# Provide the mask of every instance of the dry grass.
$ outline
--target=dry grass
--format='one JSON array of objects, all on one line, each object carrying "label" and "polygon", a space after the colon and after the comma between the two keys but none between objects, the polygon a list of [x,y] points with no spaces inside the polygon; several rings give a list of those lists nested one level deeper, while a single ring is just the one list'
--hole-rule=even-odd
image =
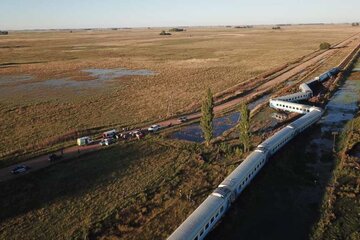
[{"label": "dry grass", "polygon": [[205,88],[210,86],[214,92],[219,92],[235,84],[318,49],[319,43],[323,41],[335,43],[353,34],[356,29],[348,26],[291,27],[276,31],[264,28],[245,29],[205,28],[190,28],[187,32],[175,33],[171,36],[162,37],[158,35],[159,29],[142,29],[111,31],[27,33],[17,33],[0,37],[0,76],[29,74],[35,78],[29,81],[34,82],[67,77],[77,80],[85,81],[92,79],[80,70],[90,68],[111,68],[148,69],[156,72],[156,76],[135,76],[118,79],[115,83],[96,89],[50,88],[34,88],[30,90],[26,84],[14,83],[13,86],[0,89],[0,132],[2,136],[0,140],[0,159],[8,155],[13,155],[15,151],[40,146],[49,139],[53,139],[73,131],[98,127],[117,126],[128,126],[151,121],[175,114],[179,111],[198,102]]},{"label": "dry grass", "polygon": [[321,208],[321,214],[319,220],[314,226],[311,239],[315,240],[320,239],[360,239],[359,227],[360,205],[359,199],[360,193],[360,183],[359,158],[355,156],[351,156],[351,151],[359,155],[359,147],[356,151],[356,144],[358,144],[360,140],[360,118],[359,116],[348,122],[344,130],[341,135],[338,154],[337,162],[330,182],[327,186],[323,202]]},{"label": "dry grass", "polygon": [[52,239],[93,238],[103,236],[116,236],[123,239],[162,239],[169,235],[174,228],[203,200],[214,186],[219,183],[226,172],[226,165],[229,161],[207,163],[197,160],[198,154],[201,150],[197,145],[164,141],[154,138],[149,138],[143,141],[119,145],[97,153],[82,157],[72,162],[63,162],[48,168],[5,183],[0,183],[0,205],[2,210],[0,214],[0,239]]},{"label": "dry grass", "polygon": [[[68,239],[72,238],[129,239],[164,239],[187,217],[220,181],[238,165],[240,157],[225,151],[221,152],[221,147],[215,148],[211,154],[206,154],[206,162],[200,161],[197,156],[202,149],[199,145],[150,137],[141,141],[116,145],[106,150],[84,156],[71,162],[62,162],[49,168],[28,174],[23,177],[0,184],[0,205],[2,210],[0,214],[0,239],[37,239]],[[259,125],[265,124],[268,117],[268,112],[261,112],[256,120]],[[288,161],[288,155],[284,154],[284,164],[279,168],[289,173]],[[238,142],[236,138],[226,143],[234,147]],[[260,136],[254,136],[254,145],[260,141]],[[285,181],[286,185],[293,187],[292,182]],[[302,162],[294,157],[293,163]],[[277,181],[284,182],[281,175]],[[327,67],[331,67],[332,60]]]}]

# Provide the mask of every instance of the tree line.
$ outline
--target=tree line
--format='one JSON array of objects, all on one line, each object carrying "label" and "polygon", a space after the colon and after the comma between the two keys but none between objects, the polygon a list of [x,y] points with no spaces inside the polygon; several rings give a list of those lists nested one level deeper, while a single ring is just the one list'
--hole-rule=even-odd
[{"label": "tree line", "polygon": [[[201,127],[205,141],[205,146],[210,147],[211,145],[211,141],[214,135],[213,132],[214,107],[213,95],[209,87],[205,94],[202,102],[201,111],[200,127]],[[239,132],[239,142],[242,147],[244,153],[250,151],[251,142],[250,121],[250,111],[245,103],[244,103],[239,106],[240,118],[237,128]]]}]

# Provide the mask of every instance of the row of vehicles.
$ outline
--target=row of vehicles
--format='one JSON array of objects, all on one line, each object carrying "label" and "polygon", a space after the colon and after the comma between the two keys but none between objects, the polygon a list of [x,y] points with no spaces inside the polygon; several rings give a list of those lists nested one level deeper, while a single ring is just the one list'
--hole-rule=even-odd
[{"label": "row of vehicles", "polygon": [[[150,125],[147,129],[138,129],[130,131],[125,130],[121,133],[119,133],[114,129],[107,131],[102,134],[102,139],[99,141],[101,142],[95,141],[90,137],[88,136],[81,137],[76,140],[77,146],[86,146],[99,143],[102,146],[108,146],[115,143],[120,139],[126,140],[131,138],[142,139],[148,133],[154,133],[159,131],[162,127],[158,124]],[[25,165],[18,165],[11,170],[11,174],[18,174],[26,172],[31,168]],[[61,150],[61,154],[57,154],[53,153],[48,156],[48,161],[52,162],[60,160],[63,158],[63,153]],[[187,117],[179,117],[178,122],[182,123],[188,121]]]},{"label": "row of vehicles", "polygon": [[[147,133],[154,133],[159,131],[162,127],[158,124],[154,124],[147,128],[146,130],[140,129],[135,130],[131,131],[125,131],[121,133],[119,133],[114,129],[107,131],[102,134],[102,138],[99,143],[102,146],[108,146],[116,142],[118,139],[122,139],[126,140],[132,138],[142,139]],[[84,146],[92,144],[94,144],[94,141],[88,136],[83,136],[85,137],[78,138],[77,141],[77,145],[80,146]],[[184,116],[179,118],[178,117],[178,122],[183,123],[189,120]]]}]

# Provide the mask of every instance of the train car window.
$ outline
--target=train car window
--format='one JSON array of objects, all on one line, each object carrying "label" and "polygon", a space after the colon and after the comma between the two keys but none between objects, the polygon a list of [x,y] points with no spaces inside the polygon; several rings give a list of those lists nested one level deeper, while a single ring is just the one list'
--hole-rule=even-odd
[{"label": "train car window", "polygon": [[201,230],[200,235],[201,237],[203,235],[204,231],[205,230]]},{"label": "train car window", "polygon": [[194,239],[194,240],[198,240],[198,236],[197,235]]},{"label": "train car window", "polygon": [[220,209],[220,212],[223,212],[224,208],[223,205]]},{"label": "train car window", "polygon": [[217,212],[215,217],[217,218],[219,216],[219,212]]},{"label": "train car window", "polygon": [[205,229],[208,229],[209,225],[209,223],[207,223],[205,227]]},{"label": "train car window", "polygon": [[214,217],[211,218],[211,223],[213,223],[214,219]]}]

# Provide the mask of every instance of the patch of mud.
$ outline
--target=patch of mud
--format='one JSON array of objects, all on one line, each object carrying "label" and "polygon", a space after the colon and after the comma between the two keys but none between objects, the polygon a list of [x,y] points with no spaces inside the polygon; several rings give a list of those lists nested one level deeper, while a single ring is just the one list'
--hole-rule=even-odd
[{"label": "patch of mud", "polygon": [[96,80],[102,81],[111,80],[127,76],[149,76],[154,75],[156,74],[152,71],[144,69],[138,70],[133,70],[121,68],[117,68],[119,69],[91,69],[81,70],[86,73],[87,73],[91,76],[96,78]]},{"label": "patch of mud", "polygon": [[30,75],[0,75],[0,86],[4,85],[13,84],[24,83],[33,79],[34,78]]},{"label": "patch of mud", "polygon": [[87,69],[82,71],[88,74],[95,79],[79,81],[71,79],[71,77],[56,79],[51,79],[43,81],[33,82],[29,82],[34,79],[31,75],[26,75],[0,76],[0,86],[2,86],[0,93],[4,93],[8,91],[13,92],[19,92],[32,90],[36,89],[49,88],[64,88],[75,89],[76,91],[89,88],[99,88],[105,86],[104,83],[105,81],[110,83],[114,80],[122,77],[129,76],[148,76],[156,74],[152,71],[143,69],[139,70],[132,70],[121,68],[116,69]]},{"label": "patch of mud", "polygon": [[248,104],[248,108],[251,110],[252,110],[257,106],[261,104],[270,99],[271,94],[267,94]]}]

